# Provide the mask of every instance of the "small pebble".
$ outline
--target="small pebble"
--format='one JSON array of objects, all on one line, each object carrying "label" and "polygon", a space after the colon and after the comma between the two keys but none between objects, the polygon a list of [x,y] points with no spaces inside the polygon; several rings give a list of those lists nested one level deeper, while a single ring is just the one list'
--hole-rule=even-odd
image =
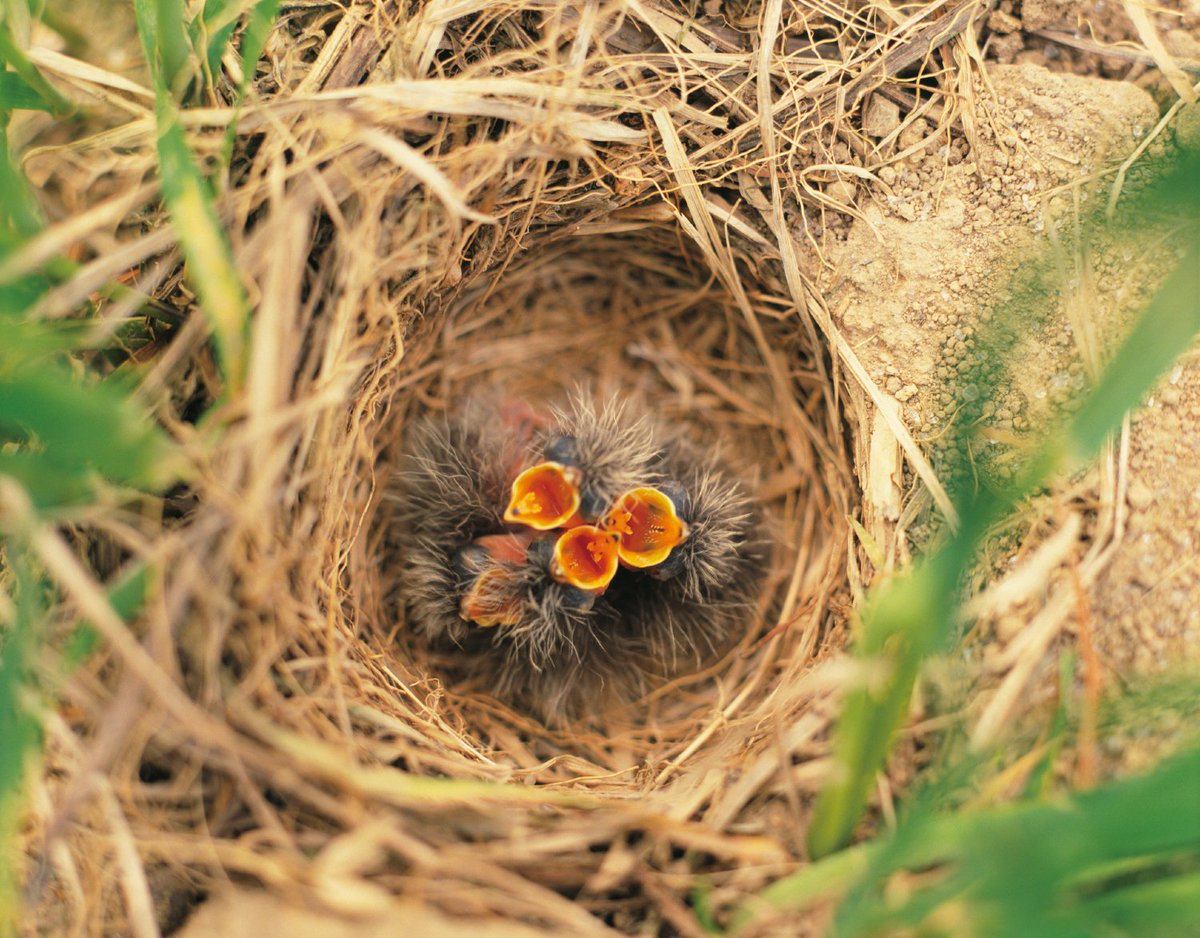
[{"label": "small pebble", "polygon": [[1128,502],[1133,509],[1137,511],[1144,511],[1149,508],[1153,501],[1153,494],[1149,488],[1143,483],[1134,481],[1130,485],[1127,492],[1127,498]]}]

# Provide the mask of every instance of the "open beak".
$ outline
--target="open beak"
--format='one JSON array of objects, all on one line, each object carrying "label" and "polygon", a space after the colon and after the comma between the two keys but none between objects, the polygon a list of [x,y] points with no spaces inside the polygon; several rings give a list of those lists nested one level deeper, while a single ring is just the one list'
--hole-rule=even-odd
[{"label": "open beak", "polygon": [[459,613],[462,618],[482,627],[492,627],[500,625],[517,625],[522,619],[522,603],[513,572],[503,567],[494,566],[486,569],[477,577],[460,601]]},{"label": "open beak", "polygon": [[512,485],[510,501],[503,515],[504,521],[524,524],[541,531],[567,526],[577,522],[581,496],[579,491],[580,475],[578,469],[555,462],[544,462],[527,469],[519,474]]},{"label": "open beak", "polygon": [[459,550],[455,558],[455,567],[465,586],[459,605],[459,616],[482,627],[519,624],[522,617],[522,587],[518,567],[524,563],[533,535],[532,531],[516,534],[507,533],[482,536]]},{"label": "open beak", "polygon": [[619,540],[618,552],[620,561],[631,567],[640,568],[654,567],[664,562],[674,548],[688,537],[688,525],[678,514],[676,506],[672,499],[657,488],[649,487],[636,487],[619,496],[600,522],[604,530],[617,535]]},{"label": "open beak", "polygon": [[554,553],[550,568],[551,575],[560,581],[588,592],[599,593],[606,589],[618,569],[618,550],[619,536],[594,525],[582,524],[569,529],[560,536],[554,546]]}]

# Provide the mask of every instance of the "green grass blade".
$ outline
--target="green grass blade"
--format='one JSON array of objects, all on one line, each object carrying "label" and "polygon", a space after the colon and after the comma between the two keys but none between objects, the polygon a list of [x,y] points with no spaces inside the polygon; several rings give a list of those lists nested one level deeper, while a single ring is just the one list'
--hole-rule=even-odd
[{"label": "green grass blade", "polygon": [[146,59],[152,82],[156,84],[161,81],[162,72],[159,60],[157,10],[154,0],[133,0],[133,9],[138,32]]},{"label": "green grass blade", "polygon": [[237,132],[238,118],[248,90],[254,79],[258,61],[262,53],[279,9],[280,0],[256,0],[251,9],[242,37],[240,52],[242,76],[237,92],[233,118],[227,127],[222,147],[222,164],[228,166],[231,159]]},{"label": "green grass blade", "polygon": [[857,845],[810,864],[797,872],[774,882],[736,908],[732,916],[730,931],[735,935],[762,914],[778,910],[804,910],[828,899],[842,895],[856,882],[866,875],[883,844],[877,842]]},{"label": "green grass blade", "polygon": [[1058,704],[1048,732],[1048,743],[1044,754],[1030,773],[1023,789],[1022,799],[1034,799],[1048,794],[1055,764],[1063,744],[1063,738],[1069,722],[1069,702],[1075,674],[1076,656],[1073,651],[1065,650],[1059,655],[1059,681]]},{"label": "green grass blade", "polygon": [[[21,823],[23,782],[30,759],[41,745],[41,730],[36,715],[30,711],[26,694],[35,693],[33,670],[36,649],[44,630],[47,588],[28,561],[28,556],[19,545],[11,542],[8,546],[8,570],[14,575],[5,606],[12,616],[6,620],[0,615],[0,755],[0,864],[0,935],[17,934],[20,915],[17,858],[22,855],[15,842]],[[149,569],[137,562],[106,587],[114,607],[123,618],[129,619],[144,603],[149,581]],[[64,650],[64,663],[71,669],[95,646],[94,632],[86,622],[78,624]]]},{"label": "green grass blade", "polygon": [[[933,814],[931,801],[916,811],[895,834],[830,856],[772,884],[734,912],[734,929],[739,930],[766,910],[800,913],[819,902],[842,895],[833,933],[843,938],[899,933],[1045,936],[1080,935],[1176,935],[1194,926],[1195,892],[1191,891],[1200,873],[1200,749],[1191,749],[1161,763],[1147,774],[1110,783],[1056,803],[1019,804],[946,815]],[[887,887],[897,874],[921,872],[918,884],[898,890]],[[946,922],[955,922],[960,932],[946,931]]]},{"label": "green grass blade", "polygon": [[187,38],[180,5],[169,0],[134,0],[135,15],[156,91],[157,148],[163,196],[187,260],[189,280],[193,283],[214,336],[218,357],[227,380],[235,388],[244,380],[246,335],[249,319],[248,302],[234,263],[232,250],[221,226],[208,184],[187,143],[179,117],[178,107],[170,91],[186,59]]},{"label": "green grass blade", "polygon": [[1096,451],[1112,428],[1112,414],[1122,414],[1141,398],[1200,330],[1200,245],[1195,243],[1154,297],[1127,340],[1120,348],[1095,389],[1084,402],[1072,421],[1066,437],[1070,446],[1069,456],[1079,460]]},{"label": "green grass blade", "polygon": [[232,250],[220,223],[207,182],[203,177],[187,145],[175,106],[160,92],[157,111],[159,128],[158,147],[163,194],[187,260],[189,279],[195,287],[213,333],[224,375],[233,387],[239,387],[244,379],[247,332],[250,316],[248,301],[235,265]]},{"label": "green grass blade", "polygon": [[280,7],[280,0],[256,0],[251,9],[243,35],[240,53],[242,61],[243,78],[239,92],[239,99],[244,96],[245,90],[253,79],[258,60],[262,53]]},{"label": "green grass blade", "polygon": [[185,3],[181,0],[133,0],[135,18],[153,85],[167,90],[177,99],[182,95],[183,87],[193,74],[193,49],[184,16]]},{"label": "green grass blade", "polygon": [[[150,568],[144,561],[137,561],[130,565],[106,585],[107,597],[114,610],[125,621],[131,620],[144,605],[150,588]],[[63,663],[67,670],[73,669],[85,660],[99,644],[99,636],[93,624],[86,620],[81,620],[72,631],[63,648]]]},{"label": "green grass blade", "polygon": [[46,100],[38,91],[16,73],[9,71],[0,71],[0,111],[23,109],[53,111],[55,106]]},{"label": "green grass blade", "polygon": [[193,52],[183,16],[185,4],[180,0],[154,0],[157,33],[156,37],[161,73],[159,79],[163,85],[178,96],[181,90],[181,84],[187,79],[188,65]]},{"label": "green grass blade", "polygon": [[[175,468],[171,445],[163,432],[148,419],[123,388],[111,382],[87,383],[79,382],[68,368],[44,361],[0,372],[0,437],[32,448],[32,453],[45,454],[41,465],[75,469],[82,477],[92,470],[118,482],[149,488],[161,487],[174,477]],[[8,467],[20,470],[15,454],[9,454]]]},{"label": "green grass blade", "polygon": [[69,113],[74,106],[48,81],[42,75],[28,58],[14,34],[12,28],[11,17],[6,16],[0,19],[0,66],[7,65],[17,74],[27,88],[36,93],[47,109],[59,114]]},{"label": "green grass blade", "polygon": [[880,767],[885,760],[892,737],[904,718],[920,662],[927,656],[940,635],[951,612],[942,580],[954,571],[944,562],[925,564],[910,575],[892,578],[875,591],[863,612],[863,633],[856,655],[869,666],[863,685],[850,690],[843,702],[834,749],[835,777],[819,794],[808,833],[809,851],[815,858],[826,855],[849,841]]},{"label": "green grass blade", "polygon": [[206,0],[202,12],[192,23],[193,41],[197,48],[203,48],[205,53],[203,60],[206,84],[211,91],[221,67],[221,59],[228,45],[242,12],[241,8],[242,4],[236,0]]},{"label": "green grass blade", "polygon": [[[120,381],[98,381],[65,363],[65,353],[77,348],[88,325],[85,316],[68,322],[44,323],[30,318],[29,311],[62,274],[65,258],[55,258],[36,269],[14,270],[0,286],[0,475],[22,486],[40,512],[89,499],[102,476],[120,483],[157,488],[177,477],[178,456],[172,443]],[[39,657],[48,592],[24,545],[7,537],[0,548],[0,580],[9,595],[0,601],[0,934],[16,934],[19,927],[19,886],[15,840],[21,820],[22,786],[30,757],[40,744],[40,725],[27,703],[37,689],[32,665]],[[70,105],[31,65],[14,38],[15,13],[29,14],[19,0],[0,0],[0,195],[0,257],[6,257],[42,229],[42,217],[35,195],[10,149],[7,133],[10,109],[23,107],[65,111]],[[110,589],[120,610],[140,603],[145,591],[145,572],[135,569]],[[90,629],[82,622],[68,643],[66,661],[90,648]]]},{"label": "green grass blade", "polygon": [[1193,938],[1197,933],[1197,908],[1200,902],[1200,872],[1193,872],[1133,885],[1093,900],[1085,910],[1087,918],[1095,929],[1091,934],[1101,934],[1100,927],[1105,926],[1114,933],[1135,936],[1153,936],[1157,938]]},{"label": "green grass blade", "polygon": [[19,916],[19,886],[15,860],[19,853],[14,842],[19,828],[22,802],[21,791],[29,755],[40,743],[40,729],[35,718],[29,714],[21,699],[43,615],[37,582],[30,574],[22,556],[16,554],[8,558],[8,566],[15,581],[8,597],[12,618],[6,622],[0,617],[0,750],[3,756],[0,760],[0,933],[16,933]]},{"label": "green grass blade", "polygon": [[[0,252],[4,252],[42,229],[41,215],[33,194],[10,151],[7,136],[8,114],[0,113]],[[7,301],[0,306],[8,306]]]}]

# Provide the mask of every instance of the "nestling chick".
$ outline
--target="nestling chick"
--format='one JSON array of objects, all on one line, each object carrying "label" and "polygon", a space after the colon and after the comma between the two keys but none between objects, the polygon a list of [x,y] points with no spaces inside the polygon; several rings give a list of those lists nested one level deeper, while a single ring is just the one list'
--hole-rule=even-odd
[{"label": "nestling chick", "polygon": [[579,511],[584,521],[595,522],[605,513],[619,494],[644,483],[655,474],[650,466],[659,454],[653,426],[649,420],[634,418],[618,400],[612,399],[600,406],[581,392],[576,392],[566,408],[556,409],[549,424],[540,434],[535,444],[544,459],[569,467],[579,474]]},{"label": "nestling chick", "polygon": [[[433,639],[463,640],[472,630],[471,623],[461,616],[463,597],[488,564],[486,545],[468,549],[476,538],[505,531],[502,513],[512,474],[527,462],[532,430],[504,420],[494,411],[474,403],[455,418],[425,420],[413,428],[393,495],[398,505],[396,533],[405,566],[401,586],[411,621]],[[523,565],[510,559],[495,561],[517,575]]]},{"label": "nestling chick", "polygon": [[401,546],[405,556],[401,587],[411,625],[436,641],[452,640],[499,695],[554,722],[592,712],[643,691],[686,665],[697,666],[721,646],[751,607],[760,561],[751,506],[735,481],[707,454],[679,436],[669,436],[613,401],[601,406],[578,394],[568,407],[546,418],[513,423],[477,404],[454,418],[423,423],[410,437],[409,457],[396,485]]},{"label": "nestling chick", "polygon": [[722,646],[735,626],[746,619],[753,604],[765,560],[766,546],[760,537],[758,511],[734,478],[722,467],[718,457],[678,435],[663,448],[654,466],[665,480],[657,487],[669,495],[687,533],[661,563],[644,569],[642,577],[628,580],[628,596],[612,596],[632,629],[654,640],[653,658],[664,663],[667,671],[675,671],[689,664],[696,666]]}]

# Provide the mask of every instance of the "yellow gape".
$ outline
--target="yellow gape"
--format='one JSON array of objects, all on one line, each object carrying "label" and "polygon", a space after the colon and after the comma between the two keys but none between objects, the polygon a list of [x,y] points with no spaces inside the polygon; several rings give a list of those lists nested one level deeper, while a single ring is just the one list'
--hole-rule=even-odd
[{"label": "yellow gape", "polygon": [[512,485],[510,499],[502,518],[507,522],[525,524],[540,532],[566,526],[583,520],[577,516],[581,498],[579,488],[580,474],[577,469],[555,462],[544,462],[529,468],[520,473]]},{"label": "yellow gape", "polygon": [[688,535],[688,524],[678,516],[675,503],[666,495],[654,487],[636,487],[619,496],[601,521],[602,528],[619,536],[618,552],[620,561],[631,567],[640,568],[653,567],[665,561],[675,547],[684,541]]},{"label": "yellow gape", "polygon": [[568,530],[561,535],[555,545],[553,559],[550,570],[555,579],[589,592],[601,592],[607,587],[615,575],[618,568],[618,535],[593,525],[581,524]]}]

